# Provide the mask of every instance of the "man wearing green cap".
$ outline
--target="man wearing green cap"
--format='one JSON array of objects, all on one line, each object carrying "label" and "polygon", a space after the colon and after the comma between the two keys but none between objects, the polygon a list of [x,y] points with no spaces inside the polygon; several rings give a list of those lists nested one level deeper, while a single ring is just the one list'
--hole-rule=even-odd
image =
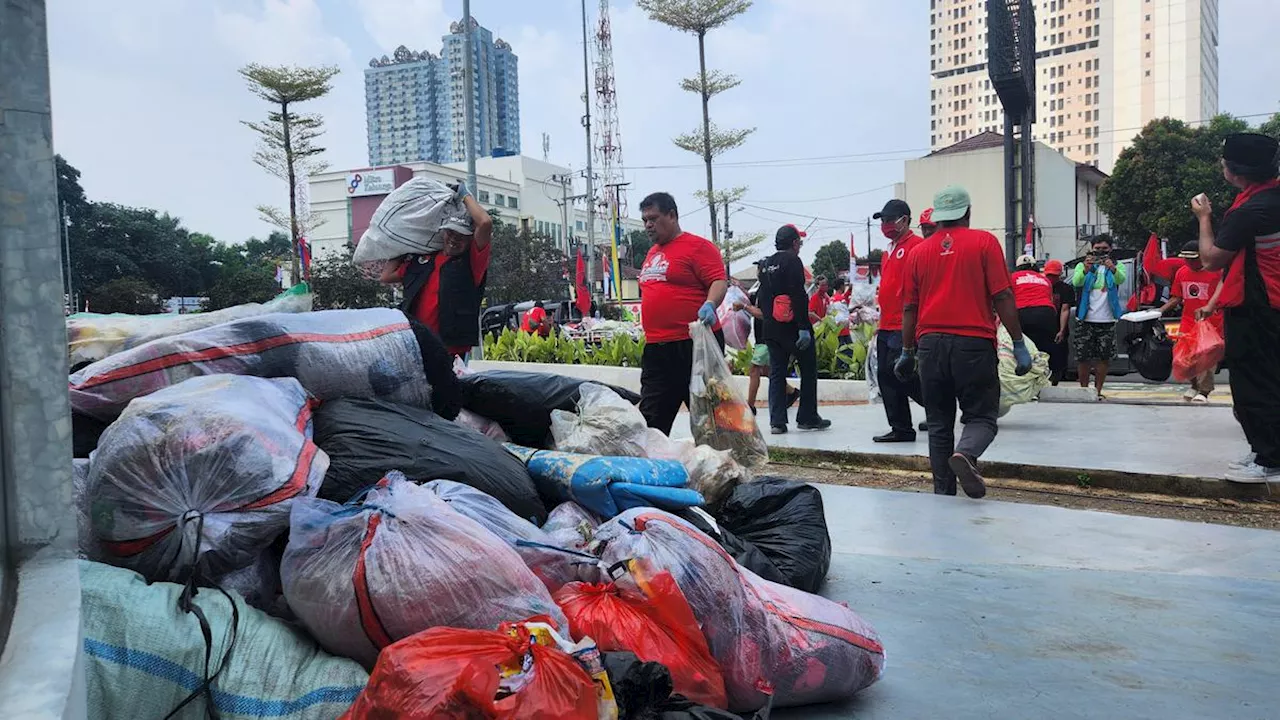
[{"label": "man wearing green cap", "polygon": [[1199,257],[1206,270],[1227,270],[1217,304],[1225,309],[1226,356],[1235,413],[1251,446],[1251,454],[1229,466],[1226,480],[1245,483],[1280,482],[1280,177],[1280,145],[1276,138],[1254,133],[1239,133],[1226,136],[1223,147],[1223,174],[1226,181],[1241,191],[1222,217],[1215,235],[1210,201],[1203,193],[1190,201],[1199,224]]},{"label": "man wearing green cap", "polygon": [[[967,191],[958,186],[948,186],[935,195],[932,219],[939,225],[937,231],[910,253],[904,288],[903,350],[894,367],[900,379],[916,374],[917,360],[929,430],[929,447],[935,494],[956,495],[957,480],[969,497],[982,498],[987,491],[976,462],[996,436],[1000,394],[998,371],[996,313],[1012,337],[1017,375],[1026,375],[1033,361],[1024,342],[1010,277],[998,239],[990,233],[970,228],[971,204]],[[957,444],[954,431],[957,404],[964,429]]]}]

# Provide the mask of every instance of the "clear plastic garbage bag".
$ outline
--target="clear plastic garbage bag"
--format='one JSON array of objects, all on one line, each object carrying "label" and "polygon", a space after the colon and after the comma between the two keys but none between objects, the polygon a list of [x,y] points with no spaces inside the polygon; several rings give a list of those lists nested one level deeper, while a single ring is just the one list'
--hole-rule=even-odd
[{"label": "clear plastic garbage bag", "polygon": [[646,420],[637,407],[610,388],[592,383],[584,383],[580,388],[576,413],[559,410],[551,411],[551,430],[556,450],[586,454],[637,457],[645,456],[644,440],[649,429]]},{"label": "clear plastic garbage bag", "polygon": [[735,387],[732,373],[711,329],[701,322],[695,322],[690,324],[693,351],[689,406],[692,434],[696,444],[729,451],[737,462],[748,468],[760,467],[768,462],[768,449],[763,435],[750,408]]}]

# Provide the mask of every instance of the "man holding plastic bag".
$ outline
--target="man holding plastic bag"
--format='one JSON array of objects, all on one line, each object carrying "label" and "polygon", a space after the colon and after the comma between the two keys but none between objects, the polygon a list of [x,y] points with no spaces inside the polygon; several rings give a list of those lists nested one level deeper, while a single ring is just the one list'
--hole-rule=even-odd
[{"label": "man holding plastic bag", "polygon": [[405,295],[400,309],[437,334],[454,357],[463,357],[480,342],[479,320],[490,256],[493,220],[472,196],[464,183],[459,183],[455,190],[467,213],[447,217],[442,223],[443,249],[429,254],[404,256],[386,264],[380,278],[383,283],[403,285]]},{"label": "man holding plastic bag", "polygon": [[668,435],[681,406],[688,403],[694,345],[689,333],[689,323],[699,321],[712,328],[722,349],[725,336],[720,332],[717,309],[726,295],[727,288],[725,264],[718,249],[704,238],[682,231],[676,202],[670,194],[658,191],[643,199],[640,206],[646,232],[653,243],[637,278],[641,293],[641,319],[646,341],[641,363],[641,411],[650,426]]},{"label": "man holding plastic bag", "polygon": [[1177,344],[1174,350],[1174,374],[1177,379],[1190,382],[1191,388],[1183,395],[1186,401],[1200,404],[1206,403],[1215,386],[1214,376],[1225,349],[1222,339],[1222,316],[1217,313],[1210,300],[1221,293],[1221,272],[1205,270],[1199,258],[1198,241],[1188,241],[1178,256],[1187,263],[1177,270],[1173,279],[1170,298],[1160,309],[1162,315],[1169,310],[1180,305],[1182,313]]},{"label": "man holding plastic bag", "polygon": [[787,413],[786,382],[792,358],[797,361],[801,382],[797,426],[803,430],[823,430],[831,427],[831,422],[820,417],[817,410],[817,363],[809,312],[809,299],[805,289],[805,270],[798,254],[805,234],[793,225],[785,225],[776,232],[775,243],[778,252],[760,264],[759,305],[764,313],[764,339],[769,349],[770,365],[769,405],[771,430],[773,434],[787,433],[788,418]]}]

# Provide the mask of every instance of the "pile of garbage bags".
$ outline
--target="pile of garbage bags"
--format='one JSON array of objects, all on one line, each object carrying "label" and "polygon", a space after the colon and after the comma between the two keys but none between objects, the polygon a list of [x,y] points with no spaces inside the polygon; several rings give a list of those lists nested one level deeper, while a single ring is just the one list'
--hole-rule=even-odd
[{"label": "pile of garbage bags", "polygon": [[508,372],[440,373],[437,340],[393,309],[254,316],[154,340],[116,353],[70,375],[68,383],[81,418],[95,423],[75,464],[74,497],[85,590],[85,656],[91,710],[96,717],[393,717],[722,718],[850,697],[880,677],[885,655],[875,631],[848,608],[818,596],[830,562],[830,541],[819,491],[799,481],[753,475],[741,442],[730,449],[670,438],[647,427],[627,391],[553,375]]}]

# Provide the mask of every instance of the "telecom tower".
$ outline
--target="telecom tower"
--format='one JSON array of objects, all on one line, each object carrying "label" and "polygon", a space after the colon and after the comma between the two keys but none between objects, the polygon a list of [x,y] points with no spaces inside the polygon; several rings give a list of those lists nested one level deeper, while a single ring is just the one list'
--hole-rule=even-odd
[{"label": "telecom tower", "polygon": [[612,34],[608,0],[600,0],[596,40],[595,92],[597,109],[595,154],[599,164],[599,171],[605,191],[599,203],[611,225],[610,237],[612,256],[611,268],[614,299],[622,299],[619,256],[618,248],[621,231],[619,218],[625,216],[626,211],[623,174],[623,161],[617,103],[616,85],[612,52]]}]

